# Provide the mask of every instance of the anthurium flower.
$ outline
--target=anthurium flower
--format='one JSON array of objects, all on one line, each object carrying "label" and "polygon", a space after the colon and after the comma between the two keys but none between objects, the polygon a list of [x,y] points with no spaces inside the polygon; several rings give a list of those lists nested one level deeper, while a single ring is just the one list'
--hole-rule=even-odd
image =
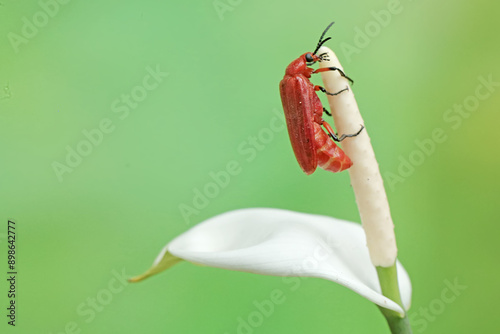
[{"label": "anthurium flower", "polygon": [[[282,276],[313,277],[326,279],[341,284],[378,305],[402,314],[406,313],[397,303],[382,295],[376,270],[371,262],[363,229],[359,224],[325,216],[301,213],[279,209],[261,208],[234,210],[211,218],[197,225],[169,242],[160,253],[149,270],[142,275],[132,278],[131,282],[136,282],[162,271],[183,260],[201,265],[265,275]],[[411,300],[411,285],[409,276],[398,261],[398,280],[403,304],[408,310]]]}]

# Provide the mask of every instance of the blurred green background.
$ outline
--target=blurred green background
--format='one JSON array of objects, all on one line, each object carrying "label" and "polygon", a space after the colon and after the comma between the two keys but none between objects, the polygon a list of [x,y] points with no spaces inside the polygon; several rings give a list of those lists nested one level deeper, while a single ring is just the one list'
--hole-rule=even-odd
[{"label": "blurred green background", "polygon": [[[6,280],[0,284],[2,332],[38,333],[238,333],[239,317],[246,319],[255,309],[253,302],[267,299],[273,289],[283,290],[286,300],[253,333],[388,333],[385,321],[375,306],[346,288],[318,279],[306,279],[295,292],[279,278],[198,267],[185,262],[140,284],[126,285],[121,277],[143,273],[167,241],[204,219],[229,210],[247,207],[274,207],[328,215],[360,222],[347,172],[336,175],[320,170],[310,177],[302,174],[292,152],[286,130],[270,130],[282,112],[278,86],[288,62],[313,48],[328,22],[335,21],[327,45],[337,52],[347,74],[356,81],[353,87],[384,176],[398,236],[399,257],[412,277],[414,292],[411,312],[415,333],[492,333],[498,328],[498,243],[499,157],[497,153],[500,92],[498,3],[489,1],[313,1],[309,2],[218,0],[188,2],[130,1],[0,1],[0,157],[1,257],[5,263],[7,218],[16,220],[18,237],[18,310],[16,327],[6,326]],[[181,209],[192,204],[195,193],[213,181],[210,174],[225,170],[230,161],[236,161],[242,170],[197,210],[183,216]],[[449,283],[456,282],[467,287],[457,292],[452,302],[442,296]],[[430,143],[433,131],[440,131],[446,139]]]}]

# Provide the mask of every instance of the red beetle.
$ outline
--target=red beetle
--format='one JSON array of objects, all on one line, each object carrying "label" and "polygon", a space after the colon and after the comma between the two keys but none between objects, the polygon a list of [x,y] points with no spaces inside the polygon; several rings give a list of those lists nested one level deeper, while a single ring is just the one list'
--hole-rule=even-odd
[{"label": "red beetle", "polygon": [[[318,61],[326,60],[326,54],[316,55],[319,48],[332,37],[322,39],[334,22],[332,21],[324,31],[320,38],[315,51],[306,53],[290,63],[286,70],[284,78],[280,83],[280,93],[285,115],[290,140],[297,160],[303,171],[309,175],[315,171],[318,165],[323,169],[333,172],[340,172],[352,166],[352,160],[336,145],[334,141],[340,142],[347,137],[355,137],[363,130],[364,126],[355,134],[344,134],[339,138],[334,132],[330,125],[322,119],[323,112],[332,116],[322,105],[316,92],[321,91],[329,95],[337,95],[349,89],[348,87],[336,93],[327,92],[323,87],[315,85],[310,81],[311,74],[327,71],[337,71],[345,78],[353,82],[342,70],[336,67],[327,67],[315,70],[308,67]],[[328,136],[321,127],[322,126],[328,131]]]}]

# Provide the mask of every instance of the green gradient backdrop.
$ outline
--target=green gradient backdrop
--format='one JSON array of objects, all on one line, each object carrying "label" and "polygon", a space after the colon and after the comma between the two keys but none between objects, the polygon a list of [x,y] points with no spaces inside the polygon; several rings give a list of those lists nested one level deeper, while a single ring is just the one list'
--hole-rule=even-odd
[{"label": "green gradient backdrop", "polygon": [[[362,46],[355,33],[375,22],[372,12],[388,9],[387,1],[357,1],[277,2],[220,0],[231,8],[219,16],[212,1],[178,2],[140,1],[73,1],[61,6],[46,23],[38,1],[0,1],[0,158],[1,262],[6,262],[5,234],[7,217],[18,223],[18,324],[14,329],[6,325],[6,280],[0,284],[2,332],[42,333],[237,333],[238,317],[246,318],[256,309],[252,302],[267,299],[273,289],[284,290],[286,301],[253,333],[388,333],[383,318],[372,304],[343,287],[318,279],[306,279],[296,292],[277,278],[199,267],[184,263],[141,284],[123,286],[113,280],[116,271],[134,275],[146,269],[166,242],[197,222],[227,210],[255,206],[283,208],[360,221],[346,172],[335,175],[320,170],[309,178],[301,172],[293,156],[286,131],[276,132],[254,157],[237,150],[250,147],[249,138],[267,130],[276,110],[281,113],[278,84],[289,61],[312,49],[325,25],[335,20],[328,45],[338,53],[346,71],[355,81],[354,89],[384,175],[397,172],[402,160],[418,149],[415,140],[428,139],[435,128],[442,128],[448,138],[401,182],[388,189],[402,261],[411,275],[414,289],[412,313],[417,322],[414,333],[495,333],[498,310],[498,245],[499,157],[497,153],[500,94],[498,88],[455,128],[443,118],[448,109],[474,95],[481,76],[500,80],[498,22],[500,4],[489,1],[400,1],[401,12]],[[194,192],[211,181],[209,173],[220,171],[233,159],[241,164],[241,172],[186,224],[178,207],[192,203]],[[74,149],[85,137],[81,131],[96,129],[104,118],[111,120],[113,128],[81,163],[59,181],[52,166],[54,161],[64,163],[68,145]],[[158,67],[170,75],[126,116],[113,112],[112,103],[142,83],[148,67]],[[43,26],[16,49],[9,40],[9,33],[21,34],[25,18],[32,23],[34,14]],[[468,286],[452,303],[439,302],[446,280]],[[342,42],[359,47],[358,53],[348,55],[342,51]],[[98,296],[107,303],[91,307],[91,300]],[[433,308],[427,321],[422,309]]]}]

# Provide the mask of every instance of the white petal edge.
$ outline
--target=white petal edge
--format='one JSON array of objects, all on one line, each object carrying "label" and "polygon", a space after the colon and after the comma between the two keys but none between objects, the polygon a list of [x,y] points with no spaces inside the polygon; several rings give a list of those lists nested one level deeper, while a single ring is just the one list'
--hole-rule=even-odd
[{"label": "white petal edge", "polygon": [[[164,247],[154,262],[152,268],[142,275],[131,280],[138,281],[164,270],[182,259],[196,264],[225,269],[268,275],[281,276],[313,277],[326,279],[341,284],[378,305],[402,314],[404,310],[395,302],[382,295],[375,267],[371,264],[364,232],[360,224],[324,216],[294,212],[286,210],[266,208],[251,208],[227,212],[204,221],[174,239]],[[411,306],[411,282],[408,274],[398,260],[397,267],[401,298],[406,310]]]}]

